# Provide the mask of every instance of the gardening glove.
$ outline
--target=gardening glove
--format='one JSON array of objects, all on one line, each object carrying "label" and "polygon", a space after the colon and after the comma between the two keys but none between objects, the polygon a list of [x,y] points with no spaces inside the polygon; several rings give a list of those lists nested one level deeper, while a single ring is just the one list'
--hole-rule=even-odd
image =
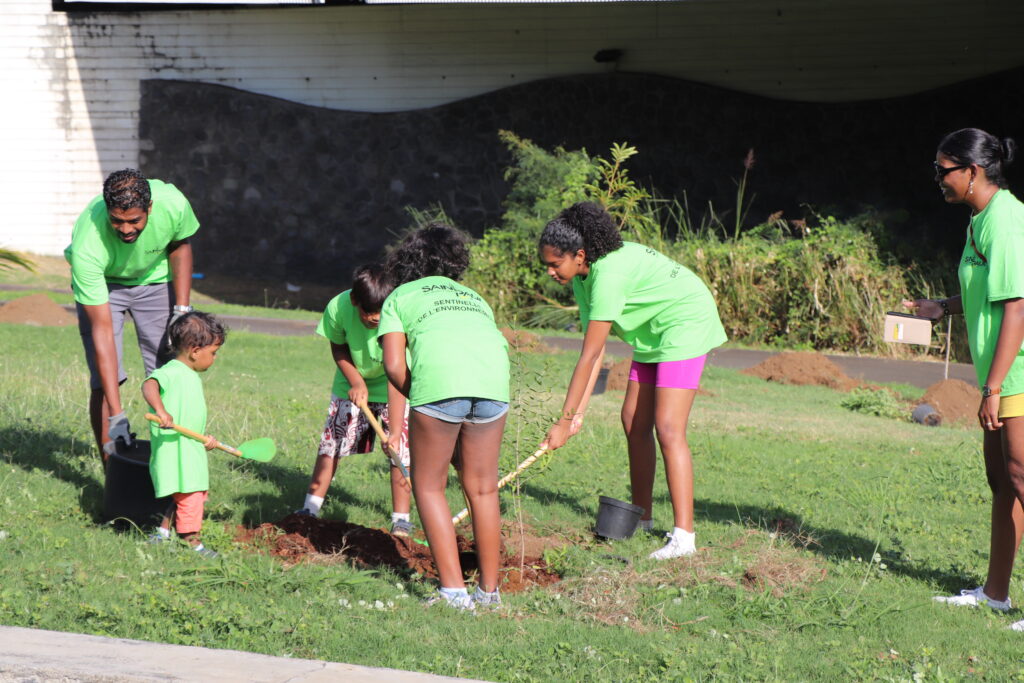
[{"label": "gardening glove", "polygon": [[117,439],[121,438],[125,446],[131,446],[133,443],[133,436],[130,432],[130,425],[124,411],[108,418],[109,425],[108,430],[108,435],[112,442],[116,442]]}]

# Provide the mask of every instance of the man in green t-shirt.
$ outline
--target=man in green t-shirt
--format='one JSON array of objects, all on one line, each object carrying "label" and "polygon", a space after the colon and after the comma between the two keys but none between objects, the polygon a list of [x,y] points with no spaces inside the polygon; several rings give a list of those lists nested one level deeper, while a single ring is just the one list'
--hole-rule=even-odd
[{"label": "man in green t-shirt", "polygon": [[138,170],[126,169],[108,175],[101,194],[92,200],[77,220],[65,256],[71,266],[72,284],[86,359],[90,372],[90,420],[103,461],[114,451],[117,438],[129,446],[132,441],[130,426],[122,407],[119,387],[127,378],[122,361],[122,335],[126,311],[134,322],[146,375],[153,371],[171,319],[189,311],[193,256],[189,239],[200,227],[187,199],[175,186],[158,180],[147,180]]}]

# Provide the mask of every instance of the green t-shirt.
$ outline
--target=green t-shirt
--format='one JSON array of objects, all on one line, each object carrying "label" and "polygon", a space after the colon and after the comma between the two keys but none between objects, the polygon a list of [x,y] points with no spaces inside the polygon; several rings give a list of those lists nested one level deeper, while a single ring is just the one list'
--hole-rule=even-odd
[{"label": "green t-shirt", "polygon": [[[958,271],[969,344],[979,386],[986,381],[992,363],[1003,318],[1004,309],[1001,302],[1007,299],[1024,297],[1024,205],[1008,190],[1000,190],[991,199],[985,209],[971,219],[975,243],[984,260],[976,254],[968,235]],[[1012,395],[1024,392],[1024,355],[1020,350],[1002,384],[1001,395]]]},{"label": "green t-shirt", "polygon": [[98,305],[108,302],[108,284],[136,285],[170,282],[171,275],[166,247],[169,243],[186,239],[197,232],[199,224],[187,199],[174,185],[150,179],[152,207],[147,223],[135,242],[130,244],[122,242],[111,225],[102,194],[94,198],[82,213],[74,225],[71,244],[64,250],[65,257],[71,265],[72,287],[76,301],[84,305]]},{"label": "green t-shirt", "polygon": [[572,281],[574,295],[579,307],[584,331],[591,320],[612,322],[612,332],[634,348],[633,360],[646,363],[683,360],[702,356],[727,340],[712,294],[696,274],[653,249],[626,241],[621,248],[607,254],[590,265],[590,272],[586,277],[576,276]]},{"label": "green t-shirt", "polygon": [[[387,391],[388,381],[384,372],[382,348],[378,342],[378,330],[365,327],[361,322],[358,308],[352,304],[350,296],[351,290],[346,290],[332,299],[328,304],[315,332],[338,345],[347,345],[355,367],[366,383],[369,395],[368,401],[384,403],[388,400]],[[345,399],[352,386],[340,369],[336,369],[332,389],[332,394]]]},{"label": "green t-shirt", "polygon": [[[176,493],[186,493],[209,490],[209,482],[207,453],[203,444],[169,429],[162,429],[154,423],[150,423],[151,446],[150,472],[153,482],[156,496],[161,497]],[[202,384],[199,374],[176,359],[153,371],[149,377],[159,382],[161,399],[167,411],[177,424],[205,435],[207,411]]]},{"label": "green t-shirt", "polygon": [[410,360],[411,385],[410,406],[416,406],[451,398],[468,397],[509,402],[509,363],[507,342],[496,326],[491,308],[483,298],[471,289],[451,279],[439,276],[431,276],[407,283],[395,289],[383,304],[378,338],[393,331],[406,334]]}]

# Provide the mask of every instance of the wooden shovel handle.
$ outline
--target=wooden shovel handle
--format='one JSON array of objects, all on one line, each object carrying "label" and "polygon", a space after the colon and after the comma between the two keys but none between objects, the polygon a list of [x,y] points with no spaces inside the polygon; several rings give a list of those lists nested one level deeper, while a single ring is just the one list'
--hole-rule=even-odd
[{"label": "wooden shovel handle", "polygon": [[392,465],[399,469],[403,477],[403,481],[405,488],[412,491],[408,470],[402,463],[400,457],[392,452],[388,445],[388,439],[381,426],[373,414],[369,409],[366,403],[359,404],[359,406],[367,420],[378,436],[382,449],[389,459]]},{"label": "wooden shovel handle", "polygon": [[[523,471],[532,464],[546,452],[547,448],[542,447],[525,459],[512,471],[499,480],[497,488],[500,489],[517,477]],[[460,523],[469,516],[469,508],[467,507],[452,518],[452,522],[455,526]]]},{"label": "wooden shovel handle", "polygon": [[[207,440],[206,436],[185,427],[176,424],[172,424],[171,429],[189,438],[205,444]],[[235,448],[215,440],[215,447],[221,450],[237,457],[242,457],[242,452]],[[146,420],[159,424],[161,419],[156,415],[151,413],[145,413]]]}]

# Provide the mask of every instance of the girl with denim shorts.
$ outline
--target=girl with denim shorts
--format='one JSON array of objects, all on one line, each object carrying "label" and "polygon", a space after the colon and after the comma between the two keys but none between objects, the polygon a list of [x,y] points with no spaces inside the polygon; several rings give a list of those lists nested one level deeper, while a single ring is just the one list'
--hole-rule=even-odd
[{"label": "girl with denim shorts", "polygon": [[[441,587],[437,598],[458,609],[500,604],[498,577],[501,543],[498,492],[498,458],[509,401],[509,363],[507,342],[497,328],[490,306],[473,290],[456,282],[468,265],[469,255],[464,236],[449,226],[434,222],[406,237],[388,257],[387,270],[397,287],[383,304],[378,334],[383,348],[384,366],[389,379],[410,400],[409,436],[414,477],[413,485],[420,516],[440,578]],[[459,477],[470,506],[480,577],[475,593],[470,598],[463,580],[455,532],[444,490],[454,450],[459,449]]]},{"label": "girl with denim shorts", "polygon": [[550,276],[563,285],[571,282],[585,332],[582,352],[571,379],[560,420],[550,429],[545,442],[549,449],[559,448],[580,429],[609,333],[614,333],[633,347],[633,361],[621,415],[627,439],[633,504],[642,507],[641,528],[651,529],[652,496],[656,461],[655,434],[661,447],[674,517],[674,528],[666,545],[650,554],[652,559],[666,559],[694,553],[696,548],[693,521],[693,467],[686,436],[686,426],[708,352],[727,340],[712,296],[706,285],[692,272],[658,252],[639,244],[624,242],[613,218],[598,204],[582,202],[565,209],[545,227],[539,242],[540,256]]}]

